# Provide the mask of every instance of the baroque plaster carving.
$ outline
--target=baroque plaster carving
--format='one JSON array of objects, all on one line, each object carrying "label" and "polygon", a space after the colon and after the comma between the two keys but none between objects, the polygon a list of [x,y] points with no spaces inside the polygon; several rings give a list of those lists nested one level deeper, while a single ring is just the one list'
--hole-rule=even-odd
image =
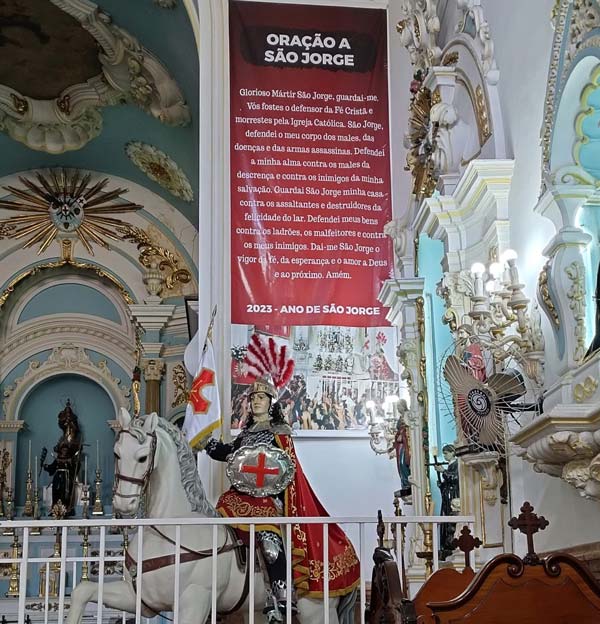
[{"label": "baroque plaster carving", "polygon": [[125,152],[132,162],[152,180],[156,182],[175,196],[187,202],[191,202],[194,196],[190,182],[185,174],[173,159],[161,150],[149,144],[137,141],[132,141],[126,145]]},{"label": "baroque plaster carving", "polygon": [[[499,76],[494,57],[494,51],[488,25],[479,0],[460,0],[459,5],[462,15],[456,34],[441,52],[436,42],[440,24],[431,17],[435,12],[434,4],[405,2],[402,9],[409,12],[412,20],[406,17],[398,25],[401,41],[408,49],[415,72],[410,89],[413,95],[409,112],[409,125],[404,144],[408,151],[406,168],[411,171],[413,178],[413,193],[418,201],[431,195],[436,188],[445,194],[453,190],[464,167],[482,152],[483,147],[493,135],[492,112],[488,90],[496,85]],[[472,58],[477,66],[475,70],[460,68],[462,55]],[[503,154],[503,141],[499,135],[492,145]],[[464,113],[464,97],[469,99],[473,112]],[[464,61],[464,68],[472,68],[473,62]],[[427,38],[422,37],[422,27],[427,29]],[[472,118],[462,118],[459,110]],[[477,135],[470,129],[476,125]]]},{"label": "baroque plaster carving", "polygon": [[457,33],[470,33],[477,45],[480,55],[480,60],[484,75],[487,76],[492,69],[495,69],[494,47],[488,23],[484,16],[481,0],[457,0],[457,5],[462,14],[457,27]]},{"label": "baroque plaster carving", "polygon": [[538,297],[544,310],[550,319],[553,325],[556,329],[560,328],[560,319],[549,289],[548,276],[550,265],[550,261],[547,261],[542,269],[538,278]]},{"label": "baroque plaster carving", "polygon": [[440,28],[440,23],[437,13],[437,0],[401,0],[400,12],[402,16],[397,25],[397,30],[400,36],[402,45],[407,48],[412,64],[416,70],[424,70],[439,63],[441,58],[441,50],[437,44],[437,38]]},{"label": "baroque plaster carving", "polygon": [[150,359],[143,362],[142,365],[144,373],[144,377],[145,381],[161,381],[166,368],[164,361],[159,359]]},{"label": "baroque plaster carving", "polygon": [[501,481],[501,473],[498,462],[500,455],[496,452],[487,452],[474,455],[468,455],[461,458],[461,461],[479,473],[483,499],[487,505],[494,506],[498,502],[499,488]]},{"label": "baroque plaster carving", "polygon": [[125,102],[135,105],[165,124],[175,126],[188,124],[191,117],[181,90],[157,57],[141,45],[135,37],[113,23],[110,16],[89,0],[51,0],[53,4],[80,22],[81,26],[96,40],[99,49],[98,58],[103,72],[82,83],[69,86],[53,99],[40,99],[19,93],[4,85],[0,85],[0,129],[32,149],[56,154],[79,149],[101,133],[102,127],[100,108]]},{"label": "baroque plaster carving", "polygon": [[574,323],[575,349],[573,355],[574,361],[580,361],[584,358],[586,350],[586,339],[585,316],[586,309],[585,270],[583,263],[579,261],[573,261],[565,268],[565,272],[571,283],[571,287],[567,293],[567,297],[570,303],[569,306],[572,312]]},{"label": "baroque plaster carving", "polygon": [[122,406],[130,410],[129,399],[130,390],[121,386],[121,380],[113,376],[106,361],[102,360],[96,364],[89,357],[85,349],[69,342],[53,349],[48,359],[42,362],[35,360],[31,360],[25,373],[4,390],[3,409],[6,420],[14,420],[18,414],[21,403],[33,387],[45,379],[61,374],[72,373],[83,375],[95,381],[109,393],[117,409]]}]

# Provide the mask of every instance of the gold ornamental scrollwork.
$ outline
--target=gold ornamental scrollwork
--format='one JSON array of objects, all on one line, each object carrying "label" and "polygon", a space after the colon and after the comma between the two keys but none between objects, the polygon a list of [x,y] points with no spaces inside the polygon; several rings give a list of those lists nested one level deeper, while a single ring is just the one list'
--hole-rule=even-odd
[{"label": "gold ornamental scrollwork", "polygon": [[189,392],[187,386],[187,375],[184,367],[182,364],[178,364],[173,368],[172,375],[172,381],[174,388],[174,398],[171,407],[175,408],[183,404],[187,403]]},{"label": "gold ornamental scrollwork", "polygon": [[539,298],[545,310],[557,329],[560,327],[560,319],[549,290],[548,275],[551,262],[549,259],[540,272],[538,279],[538,290]]},{"label": "gold ornamental scrollwork", "polygon": [[436,124],[432,124],[430,119],[431,109],[439,98],[439,93],[433,93],[427,87],[421,86],[415,94],[409,108],[409,131],[407,136],[408,150],[405,169],[411,172],[413,179],[413,192],[417,199],[431,196],[437,186],[437,179],[433,155],[435,151],[438,128]]},{"label": "gold ornamental scrollwork", "polygon": [[174,253],[154,242],[147,233],[141,228],[130,226],[119,228],[123,239],[136,244],[139,252],[139,261],[144,267],[149,268],[156,262],[160,271],[166,273],[165,280],[165,286],[168,290],[172,290],[177,284],[186,284],[190,282],[192,278],[191,273],[185,268],[179,266],[180,261]]},{"label": "gold ornamental scrollwork", "polygon": [[480,143],[482,146],[492,135],[492,134],[488,112],[488,108],[485,95],[481,85],[477,85],[475,92],[475,105]]}]

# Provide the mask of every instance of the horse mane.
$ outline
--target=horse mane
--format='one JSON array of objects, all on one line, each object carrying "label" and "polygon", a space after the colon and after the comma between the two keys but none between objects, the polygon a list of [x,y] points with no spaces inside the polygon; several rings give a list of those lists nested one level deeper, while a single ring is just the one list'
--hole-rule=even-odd
[{"label": "horse mane", "polygon": [[[159,417],[157,421],[158,428],[165,432],[175,445],[181,476],[181,482],[193,512],[197,512],[206,517],[219,517],[219,515],[208,500],[206,495],[197,470],[197,466],[192,451],[181,430],[172,423],[161,417]],[[134,430],[135,426],[133,422],[129,429]]]}]

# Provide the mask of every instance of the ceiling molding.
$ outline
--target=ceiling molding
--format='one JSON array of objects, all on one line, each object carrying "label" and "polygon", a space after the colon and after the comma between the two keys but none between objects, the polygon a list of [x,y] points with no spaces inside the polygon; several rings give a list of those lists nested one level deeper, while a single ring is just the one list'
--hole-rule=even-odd
[{"label": "ceiling molding", "polygon": [[4,85],[0,85],[0,128],[12,138],[35,150],[56,154],[79,149],[101,133],[102,129],[101,107],[129,103],[137,106],[164,124],[171,126],[187,125],[192,117],[181,90],[164,65],[132,35],[112,22],[111,17],[99,9],[97,5],[87,0],[50,0],[54,5],[78,21],[81,25],[97,42],[99,49],[98,58],[102,68],[101,74],[81,83],[67,87],[55,99],[45,100],[30,97]]}]

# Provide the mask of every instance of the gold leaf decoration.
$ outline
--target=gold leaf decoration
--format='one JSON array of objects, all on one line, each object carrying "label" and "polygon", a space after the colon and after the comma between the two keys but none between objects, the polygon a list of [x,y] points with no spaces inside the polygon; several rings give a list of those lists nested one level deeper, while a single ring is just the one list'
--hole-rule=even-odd
[{"label": "gold leaf decoration", "polygon": [[143,229],[129,225],[125,225],[118,229],[122,239],[136,244],[137,248],[140,253],[139,258],[140,263],[146,268],[150,268],[153,263],[157,263],[160,271],[166,273],[165,280],[165,287],[170,290],[173,289],[177,282],[181,284],[188,284],[191,280],[191,274],[187,269],[179,267],[179,260],[175,254],[167,249],[156,244]]},{"label": "gold leaf decoration", "polygon": [[44,252],[55,239],[65,235],[75,234],[90,254],[94,256],[92,247],[95,243],[109,250],[108,239],[121,240],[115,229],[127,223],[110,215],[127,213],[139,210],[142,206],[119,198],[128,189],[119,188],[109,191],[105,190],[109,182],[107,178],[91,184],[91,173],[84,174],[79,170],[63,170],[52,169],[45,173],[35,173],[35,180],[25,177],[18,177],[24,188],[9,186],[2,187],[14,196],[15,200],[0,199],[1,208],[18,214],[0,221],[0,234],[15,239],[25,239],[24,249],[38,245],[38,255]]}]

